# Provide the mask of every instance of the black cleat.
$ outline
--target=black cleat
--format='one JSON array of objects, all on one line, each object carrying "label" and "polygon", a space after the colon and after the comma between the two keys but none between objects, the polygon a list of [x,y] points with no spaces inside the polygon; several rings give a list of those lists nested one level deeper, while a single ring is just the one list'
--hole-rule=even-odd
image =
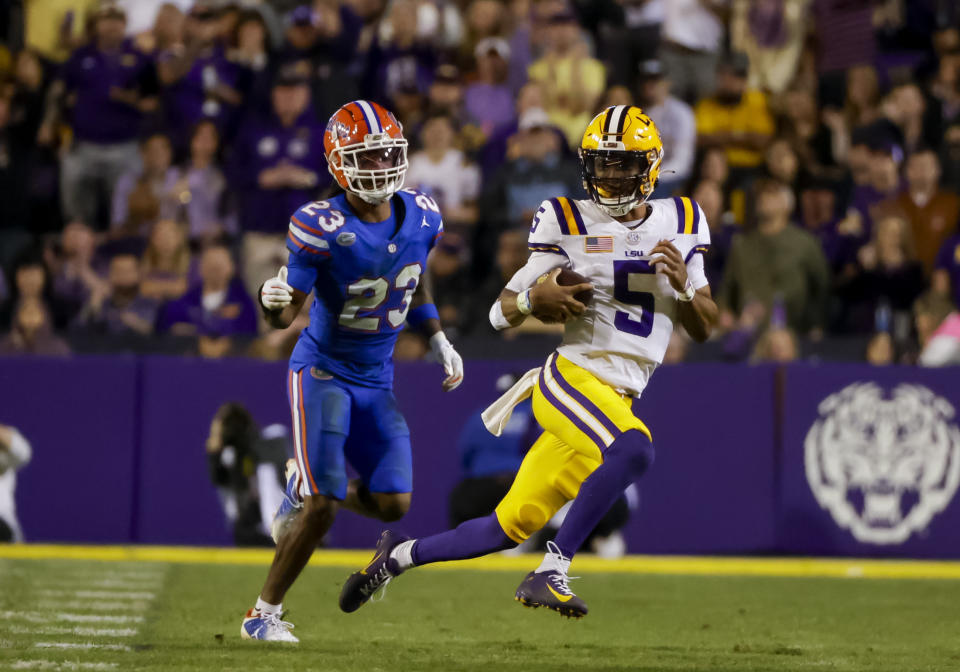
[{"label": "black cleat", "polygon": [[524,606],[533,608],[545,607],[571,618],[581,618],[588,613],[588,608],[584,601],[574,594],[570,589],[568,583],[570,579],[560,561],[565,560],[558,550],[555,554],[558,560],[555,568],[539,572],[530,572],[525,578],[516,591],[515,598]]},{"label": "black cleat", "polygon": [[339,602],[341,610],[348,613],[354,612],[366,603],[378,591],[387,585],[393,577],[400,575],[401,571],[394,560],[390,559],[390,553],[396,546],[410,538],[388,530],[383,532],[377,544],[374,557],[366,567],[350,575],[342,587]]}]

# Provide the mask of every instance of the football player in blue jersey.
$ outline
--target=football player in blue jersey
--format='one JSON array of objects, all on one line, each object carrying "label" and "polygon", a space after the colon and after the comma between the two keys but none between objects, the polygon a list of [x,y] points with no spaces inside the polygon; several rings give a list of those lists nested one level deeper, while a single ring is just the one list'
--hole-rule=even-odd
[{"label": "football player in blue jersey", "polygon": [[[306,564],[341,507],[385,522],[400,519],[409,507],[413,479],[409,431],[392,392],[394,343],[405,324],[425,333],[446,374],[442,384],[448,392],[463,382],[463,361],[442,332],[438,312],[421,280],[428,254],[444,230],[437,203],[422,193],[401,189],[407,166],[407,142],[394,115],[376,103],[359,100],[344,105],[331,118],[324,134],[324,148],[330,172],[345,192],[328,200],[304,204],[291,217],[287,241],[289,264],[260,288],[260,302],[271,327],[288,328],[313,291],[309,326],[302,332],[290,360],[287,385],[297,460],[288,462],[286,496],[273,522],[272,533],[278,549],[258,601],[242,621],[242,638],[296,643],[290,624],[282,619],[282,599]],[[347,462],[359,473],[359,479],[347,480]]]}]

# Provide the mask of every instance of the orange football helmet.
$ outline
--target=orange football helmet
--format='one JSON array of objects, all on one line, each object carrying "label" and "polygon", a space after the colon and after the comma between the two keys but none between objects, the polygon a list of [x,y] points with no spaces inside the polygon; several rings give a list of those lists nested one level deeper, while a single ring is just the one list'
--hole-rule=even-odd
[{"label": "orange football helmet", "polygon": [[324,136],[324,149],[330,173],[343,189],[356,195],[368,203],[376,204],[387,200],[402,187],[408,165],[407,156],[407,141],[402,134],[402,127],[393,114],[377,103],[357,99],[344,105],[333,114],[328,122]]}]

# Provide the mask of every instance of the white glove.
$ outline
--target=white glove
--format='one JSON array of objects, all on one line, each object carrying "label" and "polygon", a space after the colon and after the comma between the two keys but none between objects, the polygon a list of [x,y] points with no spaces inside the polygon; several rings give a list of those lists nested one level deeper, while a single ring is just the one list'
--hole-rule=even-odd
[{"label": "white glove", "polygon": [[439,332],[430,337],[430,345],[433,353],[441,363],[447,376],[443,383],[443,390],[451,391],[459,386],[463,380],[463,361],[443,332]]},{"label": "white glove", "polygon": [[286,282],[288,270],[286,266],[280,268],[277,277],[268,279],[262,286],[260,300],[265,309],[272,311],[283,309],[291,303],[293,299],[293,288]]}]

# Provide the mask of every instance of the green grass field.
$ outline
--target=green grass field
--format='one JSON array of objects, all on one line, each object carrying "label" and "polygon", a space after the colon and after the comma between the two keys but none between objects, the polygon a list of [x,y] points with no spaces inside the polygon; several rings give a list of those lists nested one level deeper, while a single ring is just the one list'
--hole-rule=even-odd
[{"label": "green grass field", "polygon": [[[671,560],[650,564],[655,574],[637,573],[624,564],[616,572],[596,572],[596,561],[577,568],[584,577],[572,585],[592,609],[583,621],[568,621],[549,611],[524,609],[511,598],[524,572],[517,567],[536,565],[535,557],[473,565],[495,570],[416,570],[389,585],[385,599],[348,616],[340,613],[335,602],[347,567],[310,566],[285,601],[302,643],[295,647],[240,641],[240,618],[255,598],[265,573],[264,554],[248,556],[222,556],[229,564],[193,563],[188,556],[172,562],[0,558],[0,669],[284,670],[365,671],[452,670],[581,672],[607,670],[742,672],[752,670],[923,671],[960,670],[960,581],[953,579],[890,579],[709,575],[709,563],[689,575],[671,575]],[[948,575],[960,574],[957,566],[946,566]],[[676,572],[690,570],[677,560]],[[775,567],[750,573],[776,573]]]}]

